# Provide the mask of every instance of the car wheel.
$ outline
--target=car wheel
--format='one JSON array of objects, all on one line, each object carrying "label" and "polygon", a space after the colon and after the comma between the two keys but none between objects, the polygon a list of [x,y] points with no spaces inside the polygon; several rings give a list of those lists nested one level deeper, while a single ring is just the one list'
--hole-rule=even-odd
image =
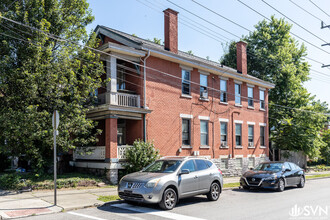
[{"label": "car wheel", "polygon": [[302,175],[300,178],[300,181],[298,185],[296,185],[300,188],[303,188],[305,184],[305,179]]},{"label": "car wheel", "polygon": [[169,188],[164,191],[162,199],[160,203],[159,204],[160,208],[164,209],[165,210],[170,210],[174,208],[177,202],[177,196],[176,191],[171,188]]},{"label": "car wheel", "polygon": [[285,184],[283,179],[280,179],[277,186],[277,191],[279,192],[283,192],[285,187]]},{"label": "car wheel", "polygon": [[210,187],[210,190],[208,194],[207,193],[207,198],[211,201],[217,201],[220,196],[220,187],[219,183],[215,182],[213,182]]},{"label": "car wheel", "polygon": [[243,186],[243,189],[248,190],[251,188],[248,186]]}]

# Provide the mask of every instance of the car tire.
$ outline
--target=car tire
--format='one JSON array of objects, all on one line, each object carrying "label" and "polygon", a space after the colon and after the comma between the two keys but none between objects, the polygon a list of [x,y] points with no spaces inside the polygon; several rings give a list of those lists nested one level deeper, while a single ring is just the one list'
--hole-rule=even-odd
[{"label": "car tire", "polygon": [[243,189],[248,190],[251,188],[248,186],[243,186]]},{"label": "car tire", "polygon": [[219,199],[221,190],[220,187],[219,183],[217,182],[213,182],[210,187],[210,190],[208,194],[207,195],[208,200],[213,201],[217,201]]},{"label": "car tire", "polygon": [[285,187],[285,183],[283,179],[281,179],[278,181],[277,188],[278,193],[279,192],[283,192]]},{"label": "car tire", "polygon": [[297,185],[299,188],[303,188],[305,185],[305,180],[304,176],[301,176],[300,179],[300,181],[298,185]]},{"label": "car tire", "polygon": [[165,210],[170,210],[174,208],[177,202],[177,195],[174,189],[170,188],[168,188],[164,191],[161,202],[159,204],[160,208],[164,209]]}]

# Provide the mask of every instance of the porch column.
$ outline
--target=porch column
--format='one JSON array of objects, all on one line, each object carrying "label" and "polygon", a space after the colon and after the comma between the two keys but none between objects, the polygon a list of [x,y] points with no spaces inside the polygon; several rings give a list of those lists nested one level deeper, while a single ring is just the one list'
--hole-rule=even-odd
[{"label": "porch column", "polygon": [[112,158],[113,159],[117,158],[117,118],[107,118],[105,121],[105,148],[106,146],[105,153],[105,162],[110,162]]},{"label": "porch column", "polygon": [[117,95],[116,97],[117,89],[117,60],[115,57],[111,56],[109,56],[109,58],[107,60],[107,69],[106,74],[107,72],[107,78],[109,78],[111,79],[109,83],[107,85],[107,104],[117,104]]}]

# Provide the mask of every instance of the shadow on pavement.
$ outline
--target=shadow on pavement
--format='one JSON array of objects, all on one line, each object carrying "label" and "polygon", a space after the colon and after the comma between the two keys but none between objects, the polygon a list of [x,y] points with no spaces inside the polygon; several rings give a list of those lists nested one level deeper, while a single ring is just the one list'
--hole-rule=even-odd
[{"label": "shadow on pavement", "polygon": [[[247,190],[245,189],[241,189],[238,188],[231,190],[235,192],[246,193],[261,193],[265,194],[272,193],[280,193],[275,190],[273,189],[255,188],[252,188]],[[284,191],[288,191],[296,189],[300,189],[296,187],[286,187]]]}]

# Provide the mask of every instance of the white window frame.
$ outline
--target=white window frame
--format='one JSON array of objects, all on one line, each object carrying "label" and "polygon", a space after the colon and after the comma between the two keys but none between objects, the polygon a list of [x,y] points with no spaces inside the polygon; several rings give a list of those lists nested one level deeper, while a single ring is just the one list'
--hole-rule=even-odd
[{"label": "white window frame", "polygon": [[[183,68],[182,67],[181,74],[181,81],[182,81],[181,85],[182,83],[181,88],[181,92],[182,96],[191,96],[191,70]],[[183,93],[183,90],[184,84],[189,86],[189,94],[187,94]],[[184,79],[183,76],[184,71],[189,73],[189,80]]]},{"label": "white window frame", "polygon": [[[248,101],[248,108],[254,108],[254,88],[250,86],[247,87]],[[249,89],[253,90],[252,91],[252,96],[249,95]],[[252,103],[250,106],[250,102],[252,101]]]},{"label": "white window frame", "polygon": [[[243,131],[242,126],[243,128],[242,123],[236,123],[235,121],[235,148],[242,148],[242,129]],[[237,135],[236,132],[236,128],[238,124],[240,127],[240,145],[237,144],[236,139]]]},{"label": "white window frame", "polygon": [[[242,92],[241,89],[242,85],[238,83],[235,83],[235,106],[242,106],[241,93]],[[236,87],[240,88],[238,89],[239,91],[238,90],[239,94],[238,92],[237,94]],[[237,102],[238,101],[240,102]]]},{"label": "white window frame", "polygon": [[[207,99],[208,97],[208,76],[209,75],[200,73],[200,98],[203,99]],[[206,85],[202,85],[202,77],[206,77]],[[207,93],[206,97],[203,97],[202,92],[202,88],[204,89],[203,92],[206,91],[206,95]]]},{"label": "white window frame", "polygon": [[[254,148],[254,135],[255,131],[254,126],[253,124],[248,124],[248,148]],[[252,128],[252,146],[250,146],[250,141],[251,143],[250,138],[249,130],[251,126]]]},{"label": "white window frame", "polygon": [[[220,103],[228,104],[228,94],[227,96],[228,92],[227,94],[228,88],[228,79],[220,78]],[[221,87],[221,82],[225,82],[225,89]],[[224,99],[225,100],[221,100],[222,96],[223,93]]]},{"label": "white window frame", "polygon": [[[205,120],[201,119],[200,122],[200,147],[203,148],[209,148],[209,130],[208,132],[209,126],[209,120]],[[207,127],[206,130],[206,143],[207,141],[206,145],[202,145],[201,141],[202,139],[202,133],[204,136],[204,132],[203,134],[201,130],[202,126],[202,122],[206,122]]]},{"label": "white window frame", "polygon": [[[228,122],[226,121],[220,121],[220,148],[228,148]],[[221,131],[222,133],[222,124],[226,124],[226,134],[222,134]],[[226,141],[223,142],[222,140],[222,136],[225,136]]]},{"label": "white window frame", "polygon": [[[191,120],[190,118],[186,118],[182,117],[181,120],[182,126],[181,124],[182,128],[182,132],[181,130],[182,134],[181,134],[182,136],[182,148],[191,148]],[[189,143],[188,145],[183,143],[183,120],[187,120],[188,122],[188,137]]]},{"label": "white window frame", "polygon": [[[265,89],[259,88],[259,96],[260,110],[265,110]],[[261,95],[262,94],[264,95]]]}]

